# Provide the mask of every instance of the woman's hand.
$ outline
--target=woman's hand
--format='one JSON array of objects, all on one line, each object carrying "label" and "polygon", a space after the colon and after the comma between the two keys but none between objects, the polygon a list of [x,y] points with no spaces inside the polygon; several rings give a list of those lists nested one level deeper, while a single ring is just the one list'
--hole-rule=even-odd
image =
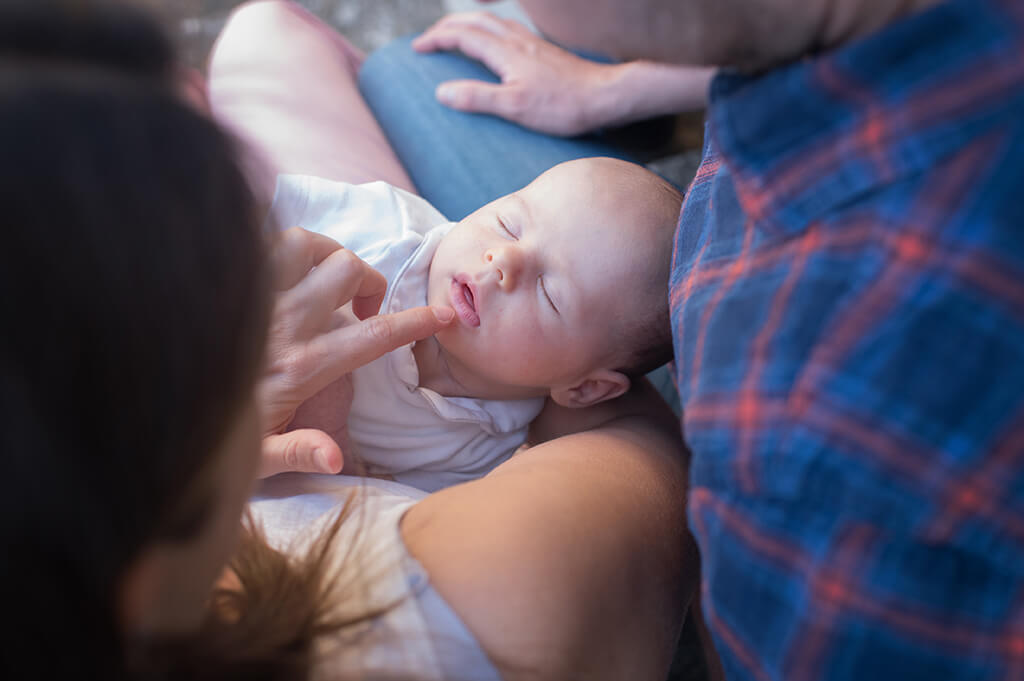
[{"label": "woman's hand", "polygon": [[498,84],[472,80],[459,80],[442,83],[437,90],[437,99],[444,104],[462,111],[493,114],[544,133],[567,136],[664,114],[696,109],[704,106],[712,69],[664,65],[650,62],[628,62],[620,64],[601,64],[580,58],[544,40],[516,21],[500,18],[486,12],[448,14],[412,42],[417,51],[457,50],[483,63],[502,80]]},{"label": "woman's hand", "polygon": [[[451,323],[455,313],[447,308],[416,308],[389,315],[376,316],[386,291],[386,280],[380,273],[326,236],[295,228],[281,234],[273,256],[276,294],[268,344],[269,366],[258,390],[265,433],[261,471],[263,477],[284,471],[339,472],[344,461],[339,445],[322,430],[302,429],[285,432],[301,404],[322,391],[340,396],[337,414],[347,414],[352,391],[345,392],[347,375],[355,369],[399,347],[430,336]],[[354,317],[338,309],[350,302]]]}]

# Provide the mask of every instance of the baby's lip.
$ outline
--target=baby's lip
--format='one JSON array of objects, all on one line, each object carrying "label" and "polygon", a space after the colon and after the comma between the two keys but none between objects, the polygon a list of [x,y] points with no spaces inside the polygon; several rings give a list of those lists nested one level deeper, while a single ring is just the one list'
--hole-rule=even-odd
[{"label": "baby's lip", "polygon": [[464,275],[458,275],[452,281],[449,291],[449,296],[452,306],[460,320],[469,327],[474,328],[480,326],[479,299],[476,288],[468,277]]}]

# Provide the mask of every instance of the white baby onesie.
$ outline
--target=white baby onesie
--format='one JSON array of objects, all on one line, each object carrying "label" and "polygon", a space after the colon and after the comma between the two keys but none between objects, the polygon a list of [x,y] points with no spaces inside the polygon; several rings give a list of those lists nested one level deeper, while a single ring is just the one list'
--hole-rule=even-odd
[{"label": "white baby onesie", "polygon": [[[374,472],[390,474],[398,481],[430,492],[481,476],[506,459],[525,441],[528,425],[540,411],[544,399],[505,401],[445,397],[418,385],[419,378],[411,344],[390,353],[353,373],[354,399],[348,421],[349,434],[357,454]],[[454,225],[423,199],[382,182],[354,185],[305,176],[285,175],[279,176],[272,211],[279,225],[301,227],[330,236],[381,272],[389,282],[381,313],[390,313],[426,304],[429,265],[440,240]]]}]

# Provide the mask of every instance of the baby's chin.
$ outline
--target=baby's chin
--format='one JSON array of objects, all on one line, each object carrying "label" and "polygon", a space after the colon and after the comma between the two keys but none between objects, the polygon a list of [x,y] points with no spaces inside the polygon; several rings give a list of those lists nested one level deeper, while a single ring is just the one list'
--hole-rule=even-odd
[{"label": "baby's chin", "polygon": [[457,318],[453,324],[437,332],[433,337],[448,362],[452,361],[464,366],[467,358],[470,365],[475,364],[474,357],[479,357],[479,353],[474,351],[474,346],[469,338],[464,334],[468,331]]}]

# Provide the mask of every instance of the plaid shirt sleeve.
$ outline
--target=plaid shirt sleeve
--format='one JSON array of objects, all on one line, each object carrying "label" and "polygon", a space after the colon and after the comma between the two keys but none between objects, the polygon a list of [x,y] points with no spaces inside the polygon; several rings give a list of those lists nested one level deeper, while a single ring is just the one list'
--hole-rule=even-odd
[{"label": "plaid shirt sleeve", "polygon": [[882,32],[831,54],[753,78],[723,75],[714,82],[704,162],[687,195],[676,239],[670,300],[684,432],[693,452],[688,517],[701,549],[705,616],[729,679],[855,680],[1024,679],[1024,3],[1019,0],[953,0],[889,26]]}]

